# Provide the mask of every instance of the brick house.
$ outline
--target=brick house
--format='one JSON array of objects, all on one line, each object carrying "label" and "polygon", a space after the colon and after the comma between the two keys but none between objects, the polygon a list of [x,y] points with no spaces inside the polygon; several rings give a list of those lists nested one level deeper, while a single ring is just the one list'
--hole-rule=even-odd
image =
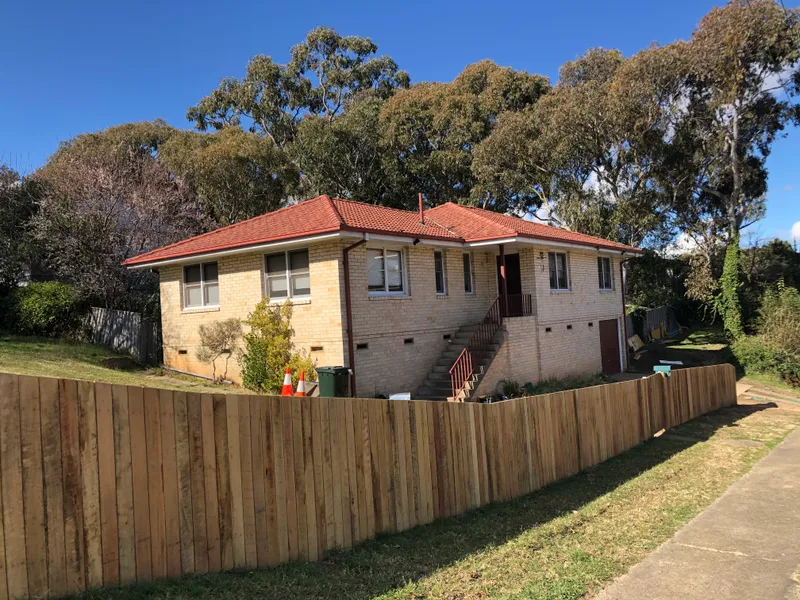
[{"label": "brick house", "polygon": [[[322,196],[133,257],[123,263],[130,268],[147,268],[159,271],[165,365],[188,372],[209,375],[212,369],[195,358],[200,324],[232,317],[245,318],[262,298],[292,303],[296,346],[308,352],[318,365],[344,365],[352,368],[351,389],[363,397],[409,391],[419,398],[471,399],[494,390],[499,380],[532,381],[571,374],[612,373],[626,368],[621,262],[642,252],[629,246],[483,210],[449,203],[416,213]],[[234,381],[240,378],[238,367],[231,362]]]}]

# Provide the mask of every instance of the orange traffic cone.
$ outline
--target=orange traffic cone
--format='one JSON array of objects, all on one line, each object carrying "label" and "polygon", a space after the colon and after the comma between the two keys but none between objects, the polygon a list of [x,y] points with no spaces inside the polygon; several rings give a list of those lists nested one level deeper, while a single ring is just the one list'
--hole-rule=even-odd
[{"label": "orange traffic cone", "polygon": [[293,389],[291,379],[291,372],[289,367],[287,367],[285,373],[284,380],[281,393],[281,396],[293,396]]},{"label": "orange traffic cone", "polygon": [[305,387],[304,371],[301,371],[295,396],[306,396]]}]

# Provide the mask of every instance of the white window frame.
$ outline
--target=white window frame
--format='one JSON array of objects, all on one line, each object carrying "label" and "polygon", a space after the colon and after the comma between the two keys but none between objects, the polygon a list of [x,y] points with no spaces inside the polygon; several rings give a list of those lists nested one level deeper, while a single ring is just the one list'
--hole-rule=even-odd
[{"label": "white window frame", "polygon": [[[475,295],[475,285],[474,268],[473,257],[472,253],[468,252],[464,252],[462,255],[462,274],[464,273],[463,262],[465,257],[469,259],[469,280],[465,278],[464,282],[465,286],[464,293],[467,295]],[[466,285],[467,281],[469,281],[470,290],[468,292],[466,289]]]},{"label": "white window frame", "polygon": [[[598,271],[598,282],[600,291],[614,291],[614,286],[613,265],[610,257],[599,256],[597,257]],[[607,262],[608,264],[608,277],[609,275],[608,288],[603,284],[607,283],[604,281],[605,273],[604,267],[599,265],[603,265]]]},{"label": "white window frame", "polygon": [[567,292],[571,291],[570,276],[569,253],[563,252],[548,251],[548,281],[550,278],[550,255],[556,256],[555,260],[556,274],[558,270],[557,256],[562,255],[564,256],[566,287],[552,287],[552,283],[549,281],[550,291],[555,292]]},{"label": "white window frame", "polygon": [[[188,311],[195,310],[200,310],[210,308],[217,308],[220,306],[219,301],[215,304],[211,304],[207,302],[205,271],[204,267],[208,264],[217,264],[217,279],[213,280],[217,287],[217,293],[219,298],[219,261],[207,261],[197,263],[183,265],[182,270],[182,295],[183,309]],[[200,283],[187,284],[186,279],[186,269],[195,266],[200,266]],[[201,304],[197,305],[190,305],[188,302],[188,289],[200,289],[201,295]]]},{"label": "white window frame", "polygon": [[[368,296],[375,297],[385,297],[389,296],[396,297],[402,297],[409,296],[408,275],[406,252],[404,248],[371,246],[366,249],[366,256],[368,260],[370,250],[375,251],[382,251],[384,264],[384,290],[369,290],[369,284],[367,285],[368,291]],[[388,277],[386,277],[386,251],[393,252],[399,252],[400,258],[403,291],[389,291],[388,286]],[[367,278],[368,276],[369,268],[367,264]]]},{"label": "white window frame", "polygon": [[444,250],[434,250],[434,282],[436,287],[436,255],[441,254],[442,275],[443,291],[436,290],[436,296],[448,296],[447,266],[446,260],[447,256]]},{"label": "white window frame", "polygon": [[[302,295],[293,295],[291,277],[293,273],[291,266],[289,255],[294,252],[305,251],[309,254],[309,267],[294,272],[298,274],[303,274],[307,273],[309,276],[309,289],[311,289],[310,276],[310,254],[308,248],[294,248],[294,249],[278,252],[265,253],[263,256],[263,264],[262,268],[263,276],[263,297],[269,297],[271,302],[282,303],[288,300],[307,300],[311,298],[311,293]],[[269,293],[268,283],[270,278],[270,274],[267,270],[267,256],[284,254],[285,267],[285,271],[284,275],[287,288],[287,295],[282,297],[277,297],[273,298]],[[278,277],[277,274],[272,277]]]}]

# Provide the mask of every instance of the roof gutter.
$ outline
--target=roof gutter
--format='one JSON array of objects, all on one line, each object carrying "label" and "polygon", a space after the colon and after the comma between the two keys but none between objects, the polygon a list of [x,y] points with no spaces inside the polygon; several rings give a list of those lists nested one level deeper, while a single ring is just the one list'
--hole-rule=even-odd
[{"label": "roof gutter", "polygon": [[344,248],[343,253],[344,287],[345,295],[346,325],[346,330],[348,354],[348,364],[350,371],[350,391],[351,397],[356,397],[355,353],[354,348],[353,322],[351,292],[349,255],[350,251],[362,245],[366,244],[369,234],[365,234],[362,239]]},{"label": "roof gutter", "polygon": [[273,242],[243,246],[231,249],[207,252],[203,252],[166,259],[127,265],[128,269],[134,270],[139,269],[148,269],[172,264],[191,263],[201,259],[222,257],[256,251],[280,248],[290,246],[294,246],[341,237],[360,237],[361,234],[345,231],[336,231],[337,232],[302,237]]}]

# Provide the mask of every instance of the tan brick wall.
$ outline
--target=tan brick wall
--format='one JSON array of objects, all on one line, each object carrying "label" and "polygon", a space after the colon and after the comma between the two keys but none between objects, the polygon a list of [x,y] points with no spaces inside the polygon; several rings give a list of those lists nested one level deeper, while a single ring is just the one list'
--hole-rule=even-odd
[{"label": "tan brick wall", "polygon": [[[523,248],[519,251],[522,277],[522,292],[534,294],[534,317],[506,319],[506,332],[502,345],[477,391],[477,395],[493,394],[499,380],[509,379],[522,384],[548,378],[599,373],[602,369],[599,333],[599,320],[617,319],[618,329],[622,327],[622,300],[619,276],[619,256],[600,254],[611,258],[614,289],[610,291],[600,290],[597,271],[597,252],[536,244],[531,248]],[[554,291],[550,289],[548,251],[567,253],[570,289],[566,291]]]},{"label": "tan brick wall", "polygon": [[483,379],[479,385],[475,396],[491,394],[495,393],[498,382],[504,380],[510,380],[515,381],[523,385],[528,382],[535,382],[539,380],[539,357],[537,337],[538,333],[537,320],[535,316],[510,318],[504,321],[504,338],[500,348]]},{"label": "tan brick wall", "polygon": [[[619,277],[619,255],[600,254],[611,258],[612,274],[614,289],[610,291],[600,290],[597,269],[598,252],[536,245],[531,251],[535,267],[535,286],[537,298],[538,314],[541,325],[560,322],[571,322],[581,319],[615,318],[622,314],[622,300]],[[548,255],[549,251],[566,253],[568,257],[568,266],[570,289],[566,291],[555,291],[550,289]]]},{"label": "tan brick wall", "polygon": [[[167,266],[160,269],[162,327],[164,339],[164,362],[168,366],[204,375],[211,375],[211,366],[197,361],[196,354],[199,344],[199,325],[233,317],[245,319],[263,297],[263,252],[218,258],[220,305],[218,309],[182,310],[182,265]],[[344,364],[342,301],[339,292],[341,276],[341,254],[338,241],[315,244],[309,247],[309,265],[311,284],[311,299],[295,301],[292,321],[296,347],[306,350],[319,365]],[[230,359],[228,377],[238,383],[241,379],[239,366],[235,358]],[[311,352],[311,346],[322,346],[324,350]],[[179,354],[179,350],[186,350],[186,354]],[[218,370],[222,367],[220,358]]]},{"label": "tan brick wall", "polygon": [[[354,326],[354,340],[356,344],[368,343],[368,349],[356,350],[357,393],[361,396],[402,392],[415,392],[448,344],[442,335],[453,334],[461,325],[476,323],[482,319],[497,294],[494,255],[483,252],[472,252],[475,292],[468,295],[464,291],[462,248],[441,248],[445,255],[447,286],[447,296],[437,296],[435,287],[433,247],[419,245],[405,248],[409,295],[400,297],[375,297],[368,294],[366,255],[366,248],[360,247],[351,253],[351,273]],[[404,338],[413,338],[413,344],[404,344]],[[381,247],[380,243],[369,243],[367,247]]]},{"label": "tan brick wall", "polygon": [[[463,292],[462,248],[444,248],[448,295],[438,296],[435,289],[433,246],[420,245],[404,247],[409,295],[398,297],[370,297],[367,284],[366,246],[351,251],[352,304],[354,319],[354,344],[368,344],[368,348],[355,351],[358,393],[363,396],[416,390],[448,344],[443,335],[454,333],[462,325],[480,322],[497,295],[495,249],[472,251],[475,293]],[[612,259],[615,288],[611,293],[598,290],[596,255],[593,251],[568,251],[571,289],[565,292],[550,291],[547,251],[563,249],[537,246],[520,249],[523,293],[533,294],[536,318],[508,319],[509,344],[491,367],[497,378],[514,378],[522,383],[569,372],[599,372],[600,357],[597,319],[621,316],[621,300],[617,257]],[[263,296],[263,252],[219,258],[220,308],[183,311],[181,296],[182,266],[164,266],[160,271],[165,364],[190,372],[211,375],[211,367],[196,360],[200,324],[233,317],[245,319]],[[322,346],[323,350],[309,353],[318,365],[347,365],[343,284],[342,249],[355,240],[342,239],[310,245],[311,300],[295,301],[293,321],[296,346],[310,352],[311,346]],[[240,382],[238,361],[230,359],[229,378]],[[382,247],[383,243],[369,242],[367,247]],[[593,330],[586,327],[589,320],[594,321]],[[544,327],[554,328],[546,337]],[[406,338],[413,338],[413,344],[403,343]],[[574,326],[568,333],[565,328],[568,323]]]}]

